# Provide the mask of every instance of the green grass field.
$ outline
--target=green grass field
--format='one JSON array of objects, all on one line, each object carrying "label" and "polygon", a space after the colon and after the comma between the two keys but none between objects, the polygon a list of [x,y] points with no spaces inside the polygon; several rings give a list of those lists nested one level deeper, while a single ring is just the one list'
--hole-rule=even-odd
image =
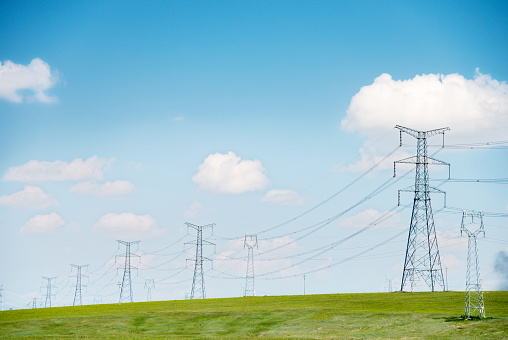
[{"label": "green grass field", "polygon": [[508,339],[508,291],[484,292],[487,319],[481,320],[462,320],[464,297],[463,292],[345,294],[212,299],[100,305],[7,311],[0,312],[0,338],[4,339],[20,337],[35,338],[198,338],[225,339],[253,338],[276,339],[281,338],[320,339],[367,339],[372,338],[399,339]]}]

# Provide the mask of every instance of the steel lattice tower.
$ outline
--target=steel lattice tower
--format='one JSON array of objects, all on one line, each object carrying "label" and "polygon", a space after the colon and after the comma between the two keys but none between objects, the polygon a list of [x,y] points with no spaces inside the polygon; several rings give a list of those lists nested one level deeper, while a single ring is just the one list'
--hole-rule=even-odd
[{"label": "steel lattice tower", "polygon": [[399,204],[400,202],[400,192],[405,191],[414,192],[414,199],[410,226],[403,271],[401,285],[401,292],[410,280],[411,290],[412,292],[417,282],[421,277],[433,292],[436,288],[436,284],[440,284],[444,291],[445,287],[434,222],[430,198],[430,192],[435,192],[444,193],[444,192],[429,185],[429,177],[428,166],[429,164],[450,166],[449,164],[428,156],[427,145],[427,138],[431,137],[437,134],[443,134],[443,147],[444,145],[444,133],[450,128],[444,128],[427,131],[418,131],[397,125],[395,128],[400,129],[400,143],[402,146],[402,131],[417,139],[417,155],[413,156],[394,162],[394,178],[395,176],[395,164],[399,163],[416,164],[415,183],[414,187],[399,190]]},{"label": "steel lattice tower", "polygon": [[147,302],[148,302],[152,300],[151,295],[151,290],[155,288],[155,286],[154,279],[150,279],[146,278],[145,281],[145,287],[147,290]]},{"label": "steel lattice tower", "polygon": [[4,305],[3,298],[3,285],[0,285],[0,310],[4,311],[3,310],[3,303]]},{"label": "steel lattice tower", "polygon": [[[82,279],[80,279],[84,276],[86,277],[86,276],[81,274],[81,269],[84,267],[88,267],[88,265],[77,265],[71,264],[71,267],[77,268],[77,274],[72,276],[76,276],[76,286],[75,295],[74,297],[73,306],[80,305],[81,307],[82,303],[82,290],[81,292],[82,284]],[[82,286],[85,287],[87,286]]]},{"label": "steel lattice tower", "polygon": [[199,298],[203,299],[206,297],[205,290],[203,263],[206,260],[212,261],[209,258],[203,257],[203,244],[208,245],[215,245],[212,243],[207,241],[203,241],[203,229],[212,228],[216,224],[209,224],[204,226],[200,226],[189,223],[186,223],[187,227],[193,228],[197,231],[196,246],[196,253],[194,259],[187,259],[195,261],[193,280],[191,292],[190,299]]},{"label": "steel lattice tower", "polygon": [[248,250],[247,268],[246,273],[246,280],[245,285],[244,296],[255,296],[255,289],[254,278],[255,274],[254,269],[254,259],[253,248],[258,247],[257,234],[254,235],[245,235],[244,242],[244,249],[247,248]]},{"label": "steel lattice tower", "polygon": [[[485,236],[483,217],[483,212],[476,213],[463,211],[461,226],[461,237],[463,232],[467,234],[468,238],[467,273],[466,271],[465,307],[464,316],[467,318],[474,317],[485,318],[485,314],[483,296],[483,292],[481,286],[479,263],[479,258],[477,244],[477,235],[481,233]],[[479,219],[480,227],[473,231],[469,230],[466,226],[475,224],[475,218]],[[471,217],[471,223],[466,222],[469,216]]]},{"label": "steel lattice tower", "polygon": [[127,302],[133,302],[132,280],[131,273],[131,269],[138,269],[131,266],[131,257],[134,256],[140,257],[139,256],[131,253],[131,245],[139,243],[141,241],[124,242],[126,241],[117,240],[117,243],[125,245],[126,249],[124,257],[125,257],[124,272],[120,290],[119,299],[119,305],[123,301],[127,300]]},{"label": "steel lattice tower", "polygon": [[46,293],[45,303],[44,307],[51,307],[52,285],[51,284],[51,282],[52,280],[58,278],[56,277],[50,277],[52,278],[44,277],[45,276],[41,277],[46,280],[47,280]]}]

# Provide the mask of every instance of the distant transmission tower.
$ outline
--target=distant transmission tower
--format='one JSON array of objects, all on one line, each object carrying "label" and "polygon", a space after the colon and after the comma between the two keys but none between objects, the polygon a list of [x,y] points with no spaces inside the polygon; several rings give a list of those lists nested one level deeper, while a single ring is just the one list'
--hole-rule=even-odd
[{"label": "distant transmission tower", "polygon": [[254,258],[253,251],[254,247],[258,247],[257,234],[253,235],[245,235],[244,242],[244,247],[248,248],[248,258],[247,263],[246,280],[245,287],[244,296],[255,296],[255,292],[254,275],[255,275],[254,268],[254,261],[253,256]]},{"label": "distant transmission tower", "polygon": [[93,304],[101,304],[102,302],[102,295],[94,295]]},{"label": "distant transmission tower", "polygon": [[[483,292],[481,286],[479,263],[479,258],[477,244],[477,235],[481,233],[485,236],[483,217],[483,212],[476,213],[463,211],[461,226],[461,237],[463,232],[467,234],[468,238],[467,273],[466,273],[465,306],[464,316],[467,318],[474,317],[485,318],[485,314],[483,296]],[[479,220],[480,227],[473,231],[469,230],[466,226],[475,224],[475,217]],[[468,217],[471,216],[471,222],[468,224]]]},{"label": "distant transmission tower", "polygon": [[77,273],[71,276],[76,276],[76,286],[75,295],[74,297],[73,306],[79,305],[80,307],[82,304],[82,287],[87,287],[83,285],[82,284],[82,277],[86,277],[86,275],[81,274],[81,270],[84,266],[84,268],[88,267],[88,265],[77,265],[71,264],[71,267],[76,268],[77,268]]},{"label": "distant transmission tower", "polygon": [[52,278],[44,277],[45,276],[41,277],[45,280],[47,280],[46,293],[45,303],[44,307],[51,307],[51,298],[53,294],[52,293],[52,286],[51,282],[52,280],[58,278],[56,277],[50,277]]},{"label": "distant transmission tower", "polygon": [[203,256],[203,244],[208,245],[215,245],[212,243],[207,241],[203,241],[202,232],[203,234],[203,229],[212,228],[216,224],[209,224],[204,226],[200,226],[189,223],[186,223],[187,227],[191,228],[196,229],[197,233],[196,244],[196,254],[194,259],[187,259],[195,261],[193,280],[191,292],[190,299],[199,298],[203,299],[206,297],[205,290],[204,274],[203,265],[204,260],[212,260]]},{"label": "distant transmission tower", "polygon": [[3,285],[0,285],[0,310],[3,311],[3,307],[4,303],[3,298]]},{"label": "distant transmission tower", "polygon": [[37,300],[34,296],[32,304],[32,309],[36,309],[37,307]]},{"label": "distant transmission tower", "polygon": [[152,301],[151,292],[151,290],[155,288],[155,286],[154,279],[150,279],[146,278],[145,281],[145,287],[147,290],[147,302]]},{"label": "distant transmission tower", "polygon": [[437,134],[443,134],[443,147],[444,145],[444,133],[450,128],[444,128],[427,131],[418,131],[397,125],[395,128],[400,129],[400,145],[402,145],[402,132],[409,134],[417,139],[417,155],[394,162],[394,178],[395,176],[395,164],[399,163],[416,164],[415,183],[414,187],[399,190],[399,205],[400,203],[400,191],[414,192],[414,200],[403,271],[401,286],[402,292],[409,280],[412,292],[417,282],[421,277],[433,292],[436,288],[436,284],[440,284],[444,291],[445,287],[436,234],[429,192],[435,192],[444,193],[444,192],[429,185],[429,180],[428,165],[430,164],[451,166],[448,163],[429,157],[427,150],[427,138],[431,137]]},{"label": "distant transmission tower", "polygon": [[131,245],[139,243],[141,241],[124,242],[126,241],[117,240],[117,243],[125,245],[126,248],[125,255],[120,255],[121,257],[125,257],[124,272],[122,281],[120,287],[119,305],[123,302],[133,302],[132,279],[131,274],[131,270],[137,268],[131,266],[131,257],[134,256],[140,257],[139,256],[131,253]]}]

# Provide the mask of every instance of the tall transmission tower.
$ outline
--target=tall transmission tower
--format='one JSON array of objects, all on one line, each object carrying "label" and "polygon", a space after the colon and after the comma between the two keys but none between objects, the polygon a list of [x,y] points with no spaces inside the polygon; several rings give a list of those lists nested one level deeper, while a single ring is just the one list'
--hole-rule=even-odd
[{"label": "tall transmission tower", "polygon": [[79,305],[80,307],[82,304],[82,287],[87,287],[83,285],[82,284],[82,277],[86,277],[88,276],[82,274],[81,272],[82,268],[85,268],[89,266],[87,265],[77,265],[71,264],[71,268],[72,267],[77,269],[77,273],[71,276],[76,276],[76,283],[75,287],[76,287],[74,299],[73,304],[73,306]]},{"label": "tall transmission tower", "polygon": [[3,296],[3,285],[0,285],[0,310],[3,311],[3,303],[4,305]]},{"label": "tall transmission tower", "polygon": [[147,290],[147,302],[152,301],[151,292],[152,289],[155,289],[155,286],[154,279],[150,279],[146,278],[145,281],[145,287]]},{"label": "tall transmission tower", "polygon": [[444,291],[445,287],[434,222],[430,198],[430,193],[435,192],[444,193],[444,192],[429,185],[429,178],[428,165],[446,165],[450,168],[450,164],[441,161],[428,156],[427,145],[427,138],[431,137],[438,134],[443,134],[443,147],[444,145],[444,133],[450,128],[443,128],[427,131],[418,131],[398,125],[394,127],[400,130],[400,144],[402,147],[402,133],[404,132],[417,139],[417,155],[413,156],[394,162],[394,178],[395,176],[395,163],[416,164],[415,182],[414,186],[404,189],[399,190],[399,205],[400,203],[400,191],[414,192],[414,199],[410,226],[401,284],[401,291],[403,291],[409,280],[412,292],[420,278],[424,280],[428,287],[433,291],[436,289],[436,284],[440,284]]},{"label": "tall transmission tower", "polygon": [[[484,238],[485,236],[483,217],[483,212],[476,213],[463,211],[461,226],[461,234],[466,233],[468,237],[468,246],[467,265],[466,278],[465,301],[465,307],[464,316],[467,318],[474,317],[485,318],[484,302],[483,297],[483,292],[481,286],[479,263],[479,257],[477,243],[477,238],[478,234],[483,233]],[[475,230],[468,229],[468,226],[475,224],[475,219],[479,220],[480,227]],[[471,223],[467,222],[471,216]]]},{"label": "tall transmission tower", "polygon": [[257,234],[253,235],[245,235],[244,242],[244,248],[248,248],[248,256],[247,263],[246,280],[245,287],[244,296],[255,296],[255,292],[254,275],[255,275],[254,268],[254,258],[253,249],[258,246]]},{"label": "tall transmission tower", "polygon": [[135,267],[131,266],[131,257],[134,256],[139,257],[139,255],[131,254],[131,246],[140,242],[139,240],[137,241],[128,242],[119,240],[117,240],[117,243],[125,245],[125,255],[118,255],[121,257],[125,257],[124,270],[123,278],[121,284],[120,288],[119,301],[119,305],[123,302],[133,302],[132,280],[131,273],[132,269],[138,269]]},{"label": "tall transmission tower", "polygon": [[37,299],[38,298],[34,297],[32,303],[32,309],[36,309],[37,307]]},{"label": "tall transmission tower", "polygon": [[43,280],[47,280],[46,293],[45,302],[44,307],[51,307],[51,298],[53,294],[52,293],[52,286],[51,282],[52,280],[58,278],[56,277],[50,277],[52,278],[42,276]]},{"label": "tall transmission tower", "polygon": [[203,263],[206,259],[210,261],[212,260],[203,256],[203,244],[208,245],[216,245],[208,241],[203,240],[203,230],[208,228],[212,228],[212,233],[214,224],[209,224],[204,226],[200,226],[189,223],[186,223],[187,227],[193,228],[197,231],[196,246],[196,251],[194,259],[187,259],[195,262],[194,272],[191,292],[190,299],[199,298],[206,298],[204,276]]}]

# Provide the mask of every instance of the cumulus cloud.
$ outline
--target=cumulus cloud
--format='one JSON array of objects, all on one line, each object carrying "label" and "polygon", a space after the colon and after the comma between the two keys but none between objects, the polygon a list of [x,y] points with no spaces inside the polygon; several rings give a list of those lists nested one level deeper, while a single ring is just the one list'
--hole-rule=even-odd
[{"label": "cumulus cloud", "polygon": [[57,229],[65,224],[65,223],[62,217],[55,213],[52,213],[47,215],[37,215],[32,218],[21,228],[20,232],[24,234],[49,234],[54,233]]},{"label": "cumulus cloud", "polygon": [[193,182],[197,184],[201,190],[215,193],[228,194],[238,194],[250,191],[255,191],[262,190],[268,185],[269,181],[265,174],[265,170],[262,164],[259,160],[243,160],[231,151],[226,154],[217,153],[209,155],[205,160],[198,168],[198,173],[192,178]]},{"label": "cumulus cloud", "polygon": [[[54,86],[58,80],[58,76],[55,72],[51,72],[51,67],[45,62],[38,58],[34,58],[27,66],[14,63],[8,60],[3,63],[0,62],[0,98],[17,103],[21,103],[25,99],[43,102],[55,102],[58,98],[48,96],[45,92]],[[25,93],[26,90],[33,92],[33,95],[25,96],[19,92]]]},{"label": "cumulus cloud", "polygon": [[388,146],[381,146],[376,142],[380,132],[385,132],[396,125],[400,125],[417,130],[429,130],[448,126],[452,130],[447,135],[447,142],[456,143],[504,140],[505,129],[508,124],[508,86],[506,82],[500,82],[487,75],[481,74],[477,68],[475,78],[468,79],[459,74],[430,74],[418,75],[411,79],[403,80],[395,80],[388,74],[383,74],[376,78],[372,84],[363,87],[352,98],[345,117],[340,126],[347,131],[356,132],[367,137],[361,159],[352,170],[362,171],[373,165],[378,157],[398,144],[395,140]]},{"label": "cumulus cloud", "polygon": [[202,216],[204,211],[203,209],[203,205],[199,202],[198,201],[194,201],[188,209],[183,213],[184,217],[194,219]]},{"label": "cumulus cloud", "polygon": [[305,204],[306,202],[305,198],[301,197],[298,193],[292,190],[286,189],[274,189],[267,192],[261,199],[262,202],[268,202],[276,205],[295,206],[300,206]]},{"label": "cumulus cloud", "polygon": [[70,162],[58,160],[53,162],[32,160],[22,165],[9,168],[3,178],[6,181],[33,182],[51,181],[86,180],[100,180],[103,176],[103,167],[108,164],[107,160],[94,156],[85,160],[78,158]]},{"label": "cumulus cloud", "polygon": [[135,185],[131,182],[126,180],[115,180],[117,181],[103,183],[99,183],[92,181],[88,181],[79,183],[71,187],[70,191],[76,193],[95,196],[104,199],[119,199],[124,197],[132,193],[136,189]]},{"label": "cumulus cloud", "polygon": [[53,205],[57,205],[57,201],[44,192],[40,187],[26,185],[23,190],[10,195],[6,195],[0,196],[0,205],[4,205],[9,206],[16,208],[43,209]]},{"label": "cumulus cloud", "polygon": [[107,237],[118,238],[147,238],[161,235],[162,230],[158,228],[155,220],[149,215],[138,215],[131,213],[122,213],[118,214],[114,213],[110,213],[101,217],[94,226],[94,231],[97,233]]}]

